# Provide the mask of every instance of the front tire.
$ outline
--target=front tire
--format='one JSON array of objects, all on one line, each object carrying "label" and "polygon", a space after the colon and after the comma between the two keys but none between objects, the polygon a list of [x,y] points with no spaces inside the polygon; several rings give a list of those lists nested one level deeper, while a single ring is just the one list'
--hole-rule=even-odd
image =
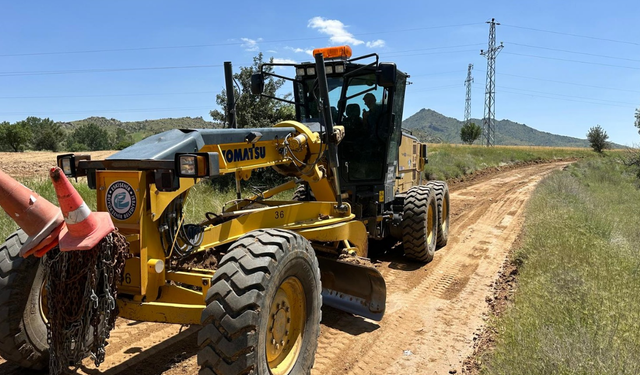
[{"label": "front tire", "polygon": [[259,375],[287,375],[308,374],[313,364],[319,335],[321,314],[321,287],[319,267],[314,251],[308,241],[296,233],[279,229],[255,230],[245,235],[230,247],[214,276],[206,300],[207,307],[203,310],[201,321],[203,326],[198,336],[200,374],[234,375],[252,373]]},{"label": "front tire", "polygon": [[433,188],[429,186],[422,185],[410,188],[405,198],[404,203],[402,226],[403,249],[406,257],[419,262],[428,263],[433,259],[436,247],[437,234],[438,230],[437,209],[435,194]]},{"label": "front tire", "polygon": [[0,245],[0,356],[10,362],[22,367],[37,370],[42,370],[48,368],[49,358],[49,347],[47,343],[47,332],[44,314],[42,295],[45,278],[44,268],[41,264],[40,259],[34,257],[22,258],[19,253],[28,236],[22,230],[18,230],[9,236],[4,244]]}]

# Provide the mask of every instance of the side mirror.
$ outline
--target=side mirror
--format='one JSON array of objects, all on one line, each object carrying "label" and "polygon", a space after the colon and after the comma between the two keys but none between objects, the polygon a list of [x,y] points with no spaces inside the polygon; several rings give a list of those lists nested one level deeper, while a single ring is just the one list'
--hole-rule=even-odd
[{"label": "side mirror", "polygon": [[376,71],[376,81],[377,85],[386,88],[394,87],[396,85],[397,75],[397,71],[395,63],[380,63]]},{"label": "side mirror", "polygon": [[264,87],[264,78],[262,74],[260,73],[253,73],[251,77],[251,93],[254,95],[259,95],[263,93]]}]

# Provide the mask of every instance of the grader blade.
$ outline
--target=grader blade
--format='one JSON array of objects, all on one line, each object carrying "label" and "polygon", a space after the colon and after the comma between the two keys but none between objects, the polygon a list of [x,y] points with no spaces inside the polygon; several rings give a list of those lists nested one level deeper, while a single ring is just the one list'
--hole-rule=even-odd
[{"label": "grader blade", "polygon": [[386,284],[381,274],[374,268],[356,264],[319,257],[319,262],[321,274],[323,304],[373,320],[380,321],[384,315],[386,299]]}]

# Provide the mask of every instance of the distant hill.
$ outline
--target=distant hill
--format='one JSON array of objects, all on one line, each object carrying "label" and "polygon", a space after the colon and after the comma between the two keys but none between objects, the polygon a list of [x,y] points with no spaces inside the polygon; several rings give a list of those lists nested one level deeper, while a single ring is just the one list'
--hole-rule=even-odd
[{"label": "distant hill", "polygon": [[[590,147],[588,140],[553,134],[536,130],[526,125],[508,120],[496,121],[496,145],[518,145],[564,147]],[[461,143],[460,132],[463,122],[451,117],[447,117],[430,109],[422,109],[402,122],[402,126],[424,141],[439,143]],[[482,119],[470,119],[478,125],[482,126]]]},{"label": "distant hill", "polygon": [[104,117],[90,117],[85,119],[70,122],[60,123],[63,128],[72,131],[77,127],[86,124],[92,123],[108,130],[109,132],[114,133],[117,128],[121,128],[125,130],[134,137],[136,142],[148,136],[172,129],[198,129],[220,127],[219,124],[205,120],[201,117],[167,118],[163,119],[123,122],[113,118],[109,119]]},{"label": "distant hill", "polygon": [[[163,119],[123,122],[113,118],[109,119],[104,117],[91,117],[75,121],[60,123],[65,130],[72,131],[77,127],[85,124],[92,123],[104,128],[114,135],[117,128],[122,128],[132,135],[134,141],[138,141],[148,136],[172,129],[185,129],[220,128],[221,124],[205,120],[201,117],[167,118]],[[402,122],[402,126],[423,141],[438,143],[462,143],[460,139],[460,132],[463,122],[451,117],[447,117],[430,109],[422,109]],[[507,120],[501,120],[496,122],[496,145],[523,145],[561,147],[590,147],[587,140],[541,132],[526,125]],[[471,121],[481,126],[482,119],[472,119]],[[623,146],[612,144],[613,147],[623,148]]]}]

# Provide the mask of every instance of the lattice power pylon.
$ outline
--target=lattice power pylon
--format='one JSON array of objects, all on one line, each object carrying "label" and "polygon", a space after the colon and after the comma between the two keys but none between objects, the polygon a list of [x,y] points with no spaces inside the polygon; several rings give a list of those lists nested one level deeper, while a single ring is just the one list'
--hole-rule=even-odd
[{"label": "lattice power pylon", "polygon": [[500,24],[493,19],[487,22],[490,26],[488,48],[486,51],[482,50],[480,54],[487,58],[487,70],[485,96],[485,103],[483,123],[483,143],[487,146],[491,146],[495,145],[495,61],[498,54],[503,47],[504,47],[502,43],[496,47],[496,34],[495,27]]},{"label": "lattice power pylon", "polygon": [[473,64],[469,64],[467,77],[465,81],[466,91],[465,111],[464,116],[464,125],[469,124],[470,120],[471,110],[471,85],[474,81],[472,75]]}]

